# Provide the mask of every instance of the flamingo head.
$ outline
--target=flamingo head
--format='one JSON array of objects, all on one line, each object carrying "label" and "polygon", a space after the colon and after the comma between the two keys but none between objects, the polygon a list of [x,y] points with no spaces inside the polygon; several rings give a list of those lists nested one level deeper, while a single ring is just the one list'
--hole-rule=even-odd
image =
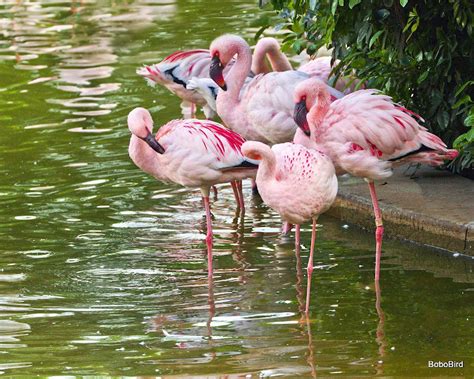
[{"label": "flamingo head", "polygon": [[159,154],[163,154],[165,151],[163,147],[156,140],[152,133],[153,127],[153,121],[149,111],[144,108],[138,107],[131,111],[128,116],[128,127],[131,133],[135,136],[144,141],[154,150]]},{"label": "flamingo head", "polygon": [[316,78],[311,78],[304,81],[297,85],[294,92],[294,99],[295,105],[293,119],[294,117],[295,122],[303,131],[306,135],[310,136],[310,129],[307,117],[308,113],[314,106],[321,107],[326,107],[331,101],[331,96],[328,91],[327,86],[324,82]]},{"label": "flamingo head", "polygon": [[250,54],[250,49],[246,41],[240,37],[235,35],[224,35],[217,38],[212,42],[210,47],[211,63],[209,74],[212,79],[225,91],[228,89],[223,76],[223,71],[226,65],[231,61],[235,54],[240,54],[245,48]]}]

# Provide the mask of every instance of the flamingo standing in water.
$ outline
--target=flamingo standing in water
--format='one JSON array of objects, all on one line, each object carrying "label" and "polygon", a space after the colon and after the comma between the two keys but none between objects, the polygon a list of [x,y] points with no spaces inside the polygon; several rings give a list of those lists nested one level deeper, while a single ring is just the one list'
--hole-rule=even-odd
[{"label": "flamingo standing in water", "polygon": [[296,233],[295,242],[297,251],[299,250],[300,238],[300,224],[312,219],[312,235],[310,253],[307,269],[308,276],[306,300],[306,313],[309,313],[311,278],[313,268],[313,256],[316,237],[316,225],[318,216],[328,210],[336,198],[338,185],[334,165],[328,156],[316,150],[308,149],[301,145],[290,143],[276,144],[271,148],[265,144],[254,141],[247,141],[242,146],[242,152],[247,158],[261,161],[257,172],[256,181],[261,197],[266,204],[279,213],[285,221],[296,225]]},{"label": "flamingo standing in water", "polygon": [[[292,141],[297,126],[293,118],[293,108],[292,95],[296,85],[310,77],[306,74],[296,71],[274,72],[254,77],[241,93],[245,81],[251,70],[252,57],[249,45],[240,37],[233,35],[225,35],[213,40],[210,49],[212,60],[210,71],[210,77],[224,90],[218,92],[216,104],[218,114],[227,126],[240,134],[248,140],[254,140],[270,144]],[[223,71],[233,59],[237,55],[235,62],[224,79]],[[328,90],[335,99],[344,96],[338,91],[329,87]]]},{"label": "flamingo standing in water", "polygon": [[[143,76],[151,86],[159,84],[164,86],[173,93],[182,99],[181,108],[184,110],[190,108],[193,116],[195,112],[195,105],[202,106],[205,116],[209,119],[214,118],[215,114],[215,98],[217,95],[217,86],[213,81],[209,84],[209,68],[211,61],[209,54],[209,50],[203,49],[193,49],[195,50],[177,51],[166,57],[159,63],[137,69],[137,74]],[[260,71],[260,67],[265,67],[263,62],[267,54],[276,61],[281,60],[277,56],[279,49],[278,42],[272,38],[268,38],[259,44],[257,43],[255,50],[256,63],[254,69],[249,75],[253,76],[265,71]],[[226,72],[230,69],[231,63],[227,67]],[[291,65],[289,67],[285,69],[291,69]]]},{"label": "flamingo standing in water", "polygon": [[155,137],[152,133],[153,127],[153,121],[149,112],[143,108],[136,108],[128,114],[128,127],[132,134],[129,147],[129,154],[133,162],[145,172],[153,176],[160,181],[170,182],[193,188],[200,188],[202,195],[206,212],[207,230],[206,242],[208,250],[208,275],[212,277],[212,246],[213,236],[209,197],[210,187],[215,184],[231,182],[248,178],[255,178],[257,166],[255,162],[244,157],[241,151],[241,147],[245,140],[239,135],[212,121],[192,119],[171,121],[161,127]]},{"label": "flamingo standing in water", "polygon": [[159,84],[164,86],[184,101],[180,104],[182,109],[191,108],[191,115],[194,115],[195,111],[194,106],[198,105],[203,107],[203,111],[207,118],[213,118],[215,114],[213,110],[207,104],[206,100],[197,92],[187,88],[188,81],[193,77],[202,78],[209,78],[209,68],[211,61],[209,54],[209,50],[203,49],[194,49],[196,50],[177,51],[164,58],[160,63],[149,66],[145,66],[137,70],[137,74],[143,76],[148,82],[151,85]]},{"label": "flamingo standing in water", "polygon": [[326,85],[318,79],[310,79],[299,84],[294,93],[295,110],[294,115],[299,128],[295,135],[294,142],[300,143],[309,148],[316,148],[327,154],[334,162],[337,174],[347,173],[364,178],[368,183],[375,216],[376,232],[376,253],[375,280],[379,281],[382,240],[384,230],[381,212],[375,191],[374,180],[384,179],[392,175],[391,165],[412,162],[424,163],[435,166],[441,165],[444,160],[453,160],[458,154],[457,150],[448,149],[442,140],[419,124],[416,119],[423,121],[421,117],[393,102],[389,96],[383,95],[378,90],[359,90],[336,101],[332,102]]}]

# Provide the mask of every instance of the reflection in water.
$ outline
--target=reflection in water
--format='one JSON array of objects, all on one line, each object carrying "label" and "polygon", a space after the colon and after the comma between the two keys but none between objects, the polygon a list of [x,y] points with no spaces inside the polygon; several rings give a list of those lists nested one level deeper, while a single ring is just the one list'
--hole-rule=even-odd
[{"label": "reflection in water", "polygon": [[376,334],[376,341],[379,347],[378,352],[380,358],[377,363],[376,368],[377,366],[377,374],[383,374],[383,365],[386,353],[386,347],[387,345],[385,339],[385,315],[382,309],[381,304],[381,293],[380,284],[379,280],[374,282],[375,286],[376,299],[375,304],[377,313],[379,320],[377,325]]}]

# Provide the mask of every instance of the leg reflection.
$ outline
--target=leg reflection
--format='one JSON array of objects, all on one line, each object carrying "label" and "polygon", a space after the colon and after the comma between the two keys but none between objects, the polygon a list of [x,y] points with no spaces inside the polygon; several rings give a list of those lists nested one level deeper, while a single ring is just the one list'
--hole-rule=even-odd
[{"label": "leg reflection", "polygon": [[300,253],[300,226],[295,224],[295,234],[296,232],[295,241],[296,269],[297,279],[296,283],[296,287],[298,306],[299,312],[301,313],[300,324],[304,330],[306,327],[306,333],[308,341],[307,356],[307,362],[310,368],[312,377],[316,379],[316,369],[314,353],[314,348],[312,338],[311,324],[310,321],[309,316],[305,311],[305,292],[302,287],[303,279],[303,274],[302,263]]},{"label": "leg reflection", "polygon": [[378,350],[379,359],[376,366],[377,370],[377,374],[383,374],[383,361],[385,356],[386,350],[386,346],[387,344],[385,338],[384,326],[385,322],[385,316],[381,306],[381,292],[380,285],[379,281],[375,281],[376,302],[375,302],[377,314],[379,319],[376,331],[376,341],[379,347]]}]

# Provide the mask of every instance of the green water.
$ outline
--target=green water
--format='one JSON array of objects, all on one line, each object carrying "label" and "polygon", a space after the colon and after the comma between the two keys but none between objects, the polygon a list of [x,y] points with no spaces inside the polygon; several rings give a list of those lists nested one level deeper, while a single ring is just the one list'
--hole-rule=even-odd
[{"label": "green water", "polygon": [[[151,108],[157,125],[179,116],[179,102],[164,89],[147,87],[134,71],[143,63],[152,63],[179,48],[207,47],[213,38],[224,32],[236,32],[250,39],[258,28],[253,23],[261,14],[254,0],[214,1],[184,0],[71,2],[54,1],[30,2],[0,0],[0,315],[0,375],[40,375],[195,376],[234,377],[285,376],[289,377],[344,376],[473,375],[474,261],[387,239],[384,246],[380,292],[373,286],[374,235],[322,216],[316,254],[310,320],[302,317],[310,230],[303,228],[301,262],[294,256],[293,237],[279,237],[279,217],[251,194],[249,183],[245,184],[247,211],[244,217],[236,216],[231,187],[222,185],[212,209],[215,217],[215,276],[209,288],[207,280],[204,219],[199,193],[158,183],[131,164],[127,151],[129,135],[125,122],[127,113],[136,106]],[[428,360],[464,361],[464,369],[428,369]]]}]

